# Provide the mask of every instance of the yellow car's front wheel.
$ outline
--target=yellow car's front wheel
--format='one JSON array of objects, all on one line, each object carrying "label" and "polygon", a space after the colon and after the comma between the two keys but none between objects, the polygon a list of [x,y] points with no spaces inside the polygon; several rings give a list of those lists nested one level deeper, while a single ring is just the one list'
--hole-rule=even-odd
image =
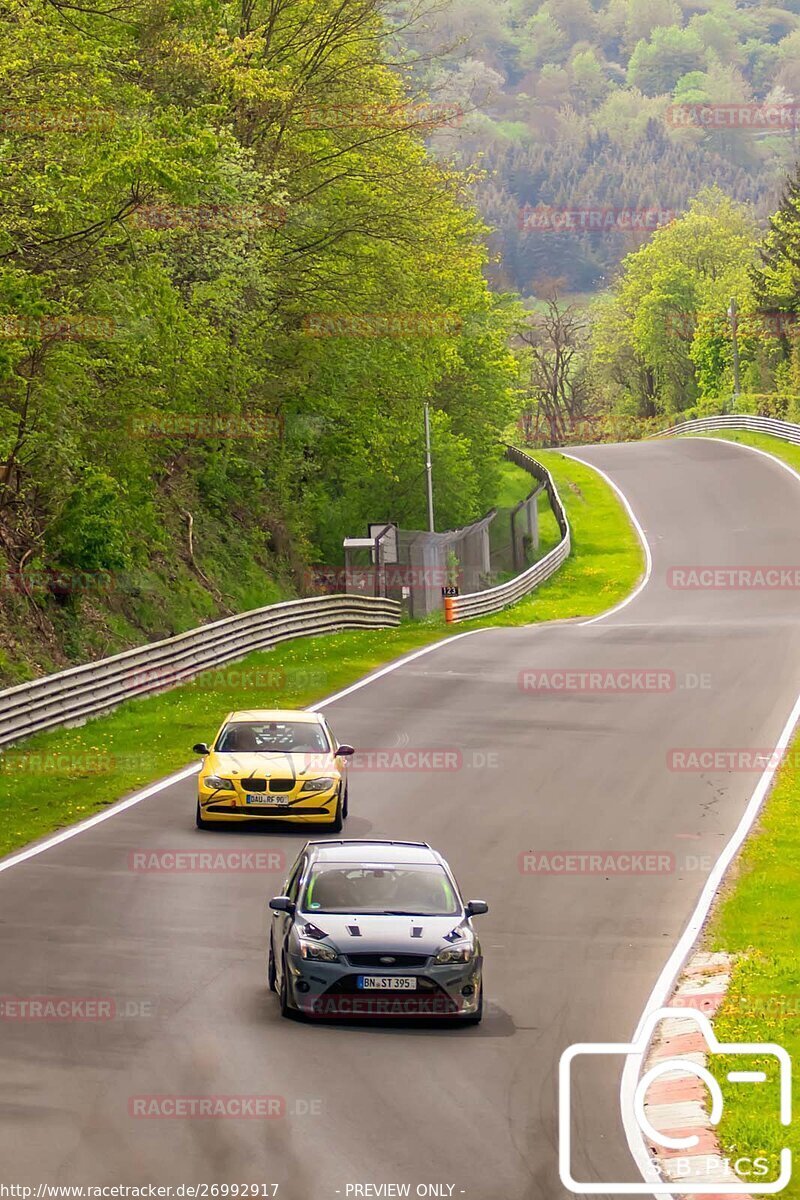
[{"label": "yellow car's front wheel", "polygon": [[342,791],[340,789],[337,799],[333,821],[330,827],[333,832],[341,832],[343,828],[344,819]]},{"label": "yellow car's front wheel", "polygon": [[199,800],[198,799],[196,809],[196,826],[200,829],[207,829],[211,828],[213,823],[205,820],[203,817]]}]

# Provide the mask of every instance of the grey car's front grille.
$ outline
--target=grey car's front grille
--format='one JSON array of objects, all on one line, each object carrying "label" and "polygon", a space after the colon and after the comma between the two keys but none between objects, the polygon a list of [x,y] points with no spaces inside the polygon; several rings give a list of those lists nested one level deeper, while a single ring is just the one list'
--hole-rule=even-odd
[{"label": "grey car's front grille", "polygon": [[348,961],[355,966],[390,970],[400,968],[422,967],[427,964],[429,956],[420,954],[402,953],[391,953],[387,952],[383,954],[373,953],[351,953],[347,954]]}]

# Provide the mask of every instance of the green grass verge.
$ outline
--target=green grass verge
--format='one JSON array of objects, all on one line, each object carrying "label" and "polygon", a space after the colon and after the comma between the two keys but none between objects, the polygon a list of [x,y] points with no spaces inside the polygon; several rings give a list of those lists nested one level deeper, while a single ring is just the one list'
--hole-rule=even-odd
[{"label": "green grass verge", "polygon": [[[794,742],[779,771],[757,829],[744,847],[706,933],[706,948],[733,954],[736,959],[729,991],[715,1019],[715,1032],[722,1041],[762,1043],[774,1042],[786,1048],[794,1062],[793,1109],[800,1103],[800,1083],[795,1066],[800,1062],[800,824],[796,819],[800,794],[800,736]],[[765,1181],[775,1178],[778,1154],[782,1145],[791,1147],[796,1158],[800,1150],[798,1127],[783,1129],[778,1122],[777,1072],[766,1058],[760,1065],[770,1076],[767,1085],[728,1085],[724,1075],[738,1067],[732,1059],[722,1059],[712,1067],[726,1098],[723,1119],[719,1129],[721,1146],[733,1158],[767,1156],[771,1170]],[[765,434],[722,430],[714,436],[764,450],[800,471],[800,448]],[[795,1168],[795,1178],[780,1195],[790,1200],[800,1200],[800,1176]]]},{"label": "green grass verge", "polygon": [[[595,615],[624,599],[642,574],[643,556],[637,536],[615,494],[592,469],[549,450],[538,455],[554,475],[573,529],[573,555],[555,577],[518,605],[490,618],[446,626],[440,618],[422,622],[405,622],[396,629],[347,632],[292,640],[220,669],[203,673],[195,681],[156,696],[132,701],[82,727],[37,735],[0,755],[0,855],[99,810],[122,796],[192,761],[191,747],[196,741],[210,739],[227,711],[237,707],[304,707],[349,684],[384,663],[445,636],[480,626],[514,625]],[[558,535],[552,516],[549,537]]]}]

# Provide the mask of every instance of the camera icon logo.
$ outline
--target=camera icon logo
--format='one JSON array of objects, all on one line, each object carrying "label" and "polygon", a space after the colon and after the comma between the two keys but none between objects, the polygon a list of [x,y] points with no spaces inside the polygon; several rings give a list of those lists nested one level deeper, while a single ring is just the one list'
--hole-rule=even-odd
[{"label": "camera icon logo", "polygon": [[[671,1136],[654,1128],[647,1115],[646,1098],[651,1085],[666,1074],[678,1072],[696,1077],[706,1085],[711,1099],[709,1122],[716,1127],[723,1115],[723,1097],[720,1085],[708,1069],[687,1057],[663,1058],[638,1078],[655,1028],[663,1020],[694,1020],[702,1033],[710,1055],[741,1056],[776,1059],[779,1067],[779,1123],[785,1127],[791,1124],[791,1059],[785,1048],[773,1043],[720,1043],[708,1017],[699,1011],[665,1007],[650,1013],[632,1043],[578,1043],[567,1048],[561,1055],[559,1066],[559,1176],[564,1187],[577,1195],[671,1195],[678,1192],[682,1195],[774,1195],[786,1189],[792,1177],[792,1152],[787,1146],[780,1149],[780,1177],[773,1181],[712,1182],[708,1180],[683,1180],[679,1183],[659,1178],[654,1165],[652,1179],[641,1183],[582,1181],[575,1179],[572,1171],[571,1106],[573,1061],[584,1056],[617,1056],[626,1059],[626,1076],[633,1067],[633,1078],[638,1080],[633,1090],[623,1088],[622,1117],[626,1130],[635,1129],[650,1143],[668,1150],[689,1152],[701,1142],[697,1135]],[[761,1070],[729,1071],[727,1081],[750,1086],[767,1083],[767,1073]]]}]

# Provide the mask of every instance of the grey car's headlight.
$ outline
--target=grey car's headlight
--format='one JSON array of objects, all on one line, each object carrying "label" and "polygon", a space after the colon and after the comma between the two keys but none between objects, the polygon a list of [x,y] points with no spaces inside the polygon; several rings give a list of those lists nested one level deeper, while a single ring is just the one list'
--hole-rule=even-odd
[{"label": "grey car's headlight", "polygon": [[436,956],[434,962],[437,964],[447,964],[466,963],[471,962],[475,954],[475,947],[474,943],[470,943],[464,946],[448,946],[439,951]]},{"label": "grey car's headlight", "polygon": [[312,942],[300,939],[299,944],[300,954],[302,958],[309,960],[327,962],[334,962],[339,961],[339,956],[336,950],[332,947],[316,941]]},{"label": "grey car's headlight", "polygon": [[220,791],[235,791],[235,785],[231,780],[212,775],[205,778],[202,782],[205,787]]},{"label": "grey car's headlight", "polygon": [[321,792],[329,790],[336,785],[337,781],[334,777],[319,777],[319,778],[308,780],[302,785],[301,792]]}]

